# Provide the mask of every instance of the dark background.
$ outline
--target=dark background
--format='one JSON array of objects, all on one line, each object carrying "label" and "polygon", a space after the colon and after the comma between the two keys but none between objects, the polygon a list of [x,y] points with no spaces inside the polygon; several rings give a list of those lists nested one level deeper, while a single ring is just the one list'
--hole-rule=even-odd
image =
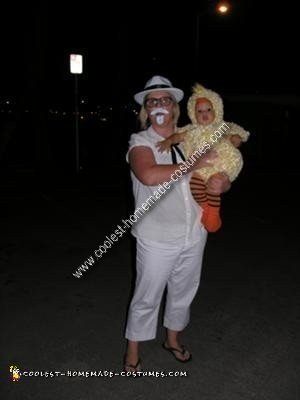
[{"label": "dark background", "polygon": [[[166,74],[179,85],[187,87],[197,79],[222,91],[254,92],[258,90],[266,90],[278,93],[282,92],[297,93],[298,87],[297,73],[299,65],[295,58],[297,48],[296,41],[297,11],[291,3],[276,3],[253,1],[231,1],[232,8],[228,16],[217,15],[214,10],[215,1],[186,2],[176,8],[172,3],[146,4],[143,9],[126,3],[111,10],[101,5],[97,11],[96,4],[90,0],[83,2],[59,2],[55,0],[39,3],[27,2],[18,8],[11,4],[4,7],[1,19],[1,94],[16,94],[31,80],[37,80],[37,72],[51,95],[56,98],[67,92],[68,68],[67,52],[76,50],[84,52],[86,89],[102,101],[117,95],[120,80],[129,91],[142,87],[145,79],[155,73]],[[199,15],[198,66],[195,66],[196,30],[196,14]],[[127,94],[122,93],[125,99]]]},{"label": "dark background", "polygon": [[[221,18],[213,13],[214,1],[182,2],[142,2],[137,5],[82,1],[46,1],[1,4],[0,25],[0,169],[1,177],[0,218],[1,222],[0,259],[1,319],[2,323],[1,340],[3,374],[0,398],[30,400],[134,399],[271,400],[296,400],[299,396],[299,197],[295,193],[299,180],[298,154],[299,134],[298,118],[299,108],[298,14],[293,2],[234,1],[231,15]],[[244,159],[244,166],[237,180],[222,198],[222,229],[208,238],[199,293],[193,302],[191,323],[185,332],[183,342],[193,353],[193,361],[187,365],[179,365],[161,349],[164,333],[160,325],[156,340],[144,344],[141,355],[144,371],[188,371],[188,378],[95,379],[69,378],[46,379],[22,377],[20,382],[12,382],[8,367],[13,364],[23,370],[44,371],[121,370],[125,348],[124,331],[127,307],[134,282],[134,252],[129,232],[79,280],[72,275],[123,219],[127,219],[133,211],[128,166],[125,159],[129,136],[137,127],[133,94],[143,88],[147,80],[154,74],[163,74],[185,91],[180,124],[187,122],[185,106],[195,80],[220,93],[225,104],[225,120],[237,122],[252,134],[248,142],[241,147]],[[79,77],[80,141],[80,172],[76,171],[75,154],[74,93],[74,77],[70,75],[68,61],[70,52],[81,52],[84,57],[84,75]]]},{"label": "dark background", "polygon": [[185,2],[178,7],[172,3],[133,5],[127,2],[117,6],[75,1],[27,2],[17,7],[12,3],[3,6],[0,25],[1,47],[0,98],[1,102],[1,166],[12,170],[25,168],[40,171],[73,173],[75,166],[74,99],[74,78],[69,71],[69,53],[83,53],[84,71],[79,77],[80,123],[80,157],[81,171],[87,173],[101,169],[103,160],[115,166],[115,170],[126,169],[124,158],[130,133],[137,129],[133,94],[141,89],[153,74],[166,75],[177,86],[183,88],[186,94],[182,104],[181,124],[188,122],[185,109],[192,85],[197,81],[221,94],[225,107],[225,120],[239,123],[251,132],[251,139],[242,152],[253,168],[269,168],[279,161],[284,168],[295,169],[296,147],[298,140],[296,117],[299,109],[299,63],[296,59],[297,45],[296,41],[297,11],[291,3],[276,3],[253,1],[232,1],[230,13],[224,17],[215,13],[215,1]]}]

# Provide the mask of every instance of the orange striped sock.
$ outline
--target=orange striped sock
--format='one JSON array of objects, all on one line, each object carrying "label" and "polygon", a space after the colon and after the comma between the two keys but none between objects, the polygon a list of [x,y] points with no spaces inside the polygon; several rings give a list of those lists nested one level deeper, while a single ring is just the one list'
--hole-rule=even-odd
[{"label": "orange striped sock", "polygon": [[202,204],[207,202],[206,185],[202,178],[197,174],[193,174],[190,181],[190,187],[192,195],[196,202],[202,207]]},{"label": "orange striped sock", "polygon": [[220,195],[213,194],[211,193],[207,193],[208,203],[208,204],[204,225],[208,232],[214,232],[218,231],[221,227],[222,225],[222,221],[220,215],[221,198]]},{"label": "orange striped sock", "polygon": [[197,204],[202,208],[202,212],[201,223],[205,226],[204,222],[207,218],[208,206],[206,190],[206,185],[204,181],[201,177],[201,176],[197,174],[193,174],[190,181],[190,186],[193,197]]},{"label": "orange striped sock", "polygon": [[197,203],[202,209],[202,214],[201,221],[204,225],[204,220],[206,219],[206,215],[208,207],[207,195],[206,190],[206,185],[203,179],[197,174],[193,174],[190,181],[190,188],[194,199]]}]

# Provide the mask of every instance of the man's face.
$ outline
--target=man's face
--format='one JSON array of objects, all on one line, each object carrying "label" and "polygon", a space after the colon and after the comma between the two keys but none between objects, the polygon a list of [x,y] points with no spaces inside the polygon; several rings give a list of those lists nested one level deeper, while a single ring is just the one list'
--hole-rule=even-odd
[{"label": "man's face", "polygon": [[213,109],[212,103],[207,99],[202,98],[201,101],[197,102],[196,101],[195,110],[197,122],[201,125],[208,125],[212,123],[214,121],[215,117],[215,113]]},{"label": "man's face", "polygon": [[152,124],[159,125],[165,125],[172,120],[173,112],[172,113],[174,103],[174,99],[168,92],[164,91],[156,91],[149,94],[144,101],[144,105],[147,112],[150,120]]}]

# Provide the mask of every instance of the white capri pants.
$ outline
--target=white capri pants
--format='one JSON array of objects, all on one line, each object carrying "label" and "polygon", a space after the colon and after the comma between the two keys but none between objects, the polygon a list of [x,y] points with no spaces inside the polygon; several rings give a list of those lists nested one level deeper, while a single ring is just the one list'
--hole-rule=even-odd
[{"label": "white capri pants", "polygon": [[166,304],[163,324],[167,328],[176,331],[181,331],[188,325],[190,314],[190,306],[199,286],[200,281],[202,261],[207,235],[206,229],[201,229],[201,238],[195,243],[174,247],[166,246],[162,248],[159,242],[156,247],[155,244],[137,238],[136,270],[137,271],[134,295],[130,305],[125,335],[126,338],[133,341],[144,341],[154,339],[156,335],[158,315],[161,301],[164,291],[167,285],[167,291]]}]

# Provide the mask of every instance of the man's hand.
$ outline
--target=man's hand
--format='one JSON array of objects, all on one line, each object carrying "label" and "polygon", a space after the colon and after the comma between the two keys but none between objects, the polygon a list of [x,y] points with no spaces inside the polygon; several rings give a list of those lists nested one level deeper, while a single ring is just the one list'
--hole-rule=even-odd
[{"label": "man's hand", "polygon": [[213,175],[208,179],[207,184],[207,190],[211,193],[218,195],[228,191],[231,187],[231,183],[228,177],[225,173],[220,172]]}]

